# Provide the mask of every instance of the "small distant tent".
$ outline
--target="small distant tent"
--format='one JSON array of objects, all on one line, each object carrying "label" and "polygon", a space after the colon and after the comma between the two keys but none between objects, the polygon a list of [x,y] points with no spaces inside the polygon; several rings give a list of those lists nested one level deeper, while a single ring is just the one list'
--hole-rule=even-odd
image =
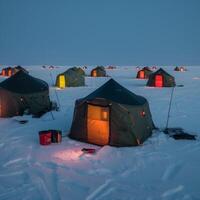
[{"label": "small distant tent", "polygon": [[174,71],[180,71],[180,69],[177,65],[174,69]]},{"label": "small distant tent", "polygon": [[77,68],[71,68],[66,71],[58,75],[56,79],[56,86],[60,88],[70,87],[74,87],[83,86],[85,85],[85,79],[82,71]]},{"label": "small distant tent", "polygon": [[80,99],[76,101],[75,106],[73,120],[69,136],[70,138],[85,142],[99,145],[126,146],[135,146],[140,144],[144,142],[152,133],[154,126],[151,115],[149,107],[148,102],[145,98],[137,95],[131,92],[119,84],[115,80],[111,79],[95,91],[90,94],[84,98]]},{"label": "small distant tent", "polygon": [[153,73],[149,75],[149,78],[146,85],[152,87],[175,87],[176,83],[175,82],[175,78],[169,74],[164,70],[161,67],[160,69]]},{"label": "small distant tent", "polygon": [[29,114],[39,115],[48,111],[49,111],[51,103],[50,104],[49,93],[49,88],[47,83],[42,80],[33,77],[22,71],[19,71],[14,75],[0,83],[0,117],[10,117],[18,115],[23,115],[24,111],[27,110]]},{"label": "small distant tent", "polygon": [[183,67],[178,67],[177,65],[174,69],[174,71],[183,72],[187,70]]},{"label": "small distant tent", "polygon": [[28,71],[24,69],[24,68],[20,66],[17,66],[13,68],[9,67],[2,69],[1,75],[4,76],[8,76],[9,77],[15,74],[19,71],[25,71],[23,72],[28,73]]},{"label": "small distant tent", "polygon": [[91,71],[91,76],[94,77],[105,77],[106,75],[106,71],[104,67],[102,66],[98,66]]},{"label": "small distant tent", "polygon": [[5,68],[3,68],[1,74],[3,76],[8,76],[8,77],[12,75],[13,73],[13,68],[9,67]]},{"label": "small distant tent", "polygon": [[109,69],[113,70],[111,69],[116,69],[116,66],[109,65],[109,66],[106,67],[108,68],[105,68],[111,70]]},{"label": "small distant tent", "polygon": [[147,67],[144,67],[144,68],[138,71],[136,78],[141,79],[148,79],[150,74],[153,72]]}]

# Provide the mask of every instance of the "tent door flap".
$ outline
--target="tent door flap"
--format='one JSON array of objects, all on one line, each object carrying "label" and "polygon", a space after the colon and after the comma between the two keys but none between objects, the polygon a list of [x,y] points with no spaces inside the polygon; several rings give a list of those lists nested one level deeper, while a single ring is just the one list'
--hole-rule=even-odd
[{"label": "tent door flap", "polygon": [[161,75],[156,75],[155,78],[155,87],[163,87],[163,76]]},{"label": "tent door flap", "polygon": [[97,71],[95,69],[92,74],[94,76],[92,77],[97,77]]},{"label": "tent door flap", "polygon": [[145,77],[144,71],[140,71],[140,78],[142,79],[146,78]]},{"label": "tent door flap", "polygon": [[88,141],[95,144],[100,145],[107,145],[109,142],[109,115],[110,115],[109,111],[109,107],[105,107],[90,105],[88,103],[87,118],[87,133]]},{"label": "tent door flap", "polygon": [[65,76],[63,75],[62,74],[59,78],[59,84],[60,88],[65,88]]}]

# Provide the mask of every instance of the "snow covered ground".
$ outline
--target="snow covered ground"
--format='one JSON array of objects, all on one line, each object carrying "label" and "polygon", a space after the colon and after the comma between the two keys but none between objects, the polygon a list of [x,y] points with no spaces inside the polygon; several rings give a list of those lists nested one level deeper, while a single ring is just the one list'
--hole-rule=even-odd
[{"label": "snow covered ground", "polygon": [[[48,129],[61,129],[66,136],[70,128],[73,115],[74,103],[77,98],[86,96],[108,80],[110,77],[102,78],[96,78],[86,77],[86,87],[68,88],[62,90],[56,89],[53,85],[57,74],[64,71],[66,67],[59,67],[52,70],[38,66],[28,66],[30,74],[47,81],[50,86],[50,92],[51,100],[57,101],[55,90],[57,91],[61,108],[59,112],[53,111],[54,121],[52,115],[48,113],[38,119],[28,116],[0,119],[0,196],[0,200],[75,200],[165,200],[200,200],[200,174],[199,170],[200,162],[200,142],[187,140],[177,141],[158,131],[141,146],[137,147],[121,148],[106,146],[100,149],[96,155],[82,155],[81,149],[93,146],[64,137],[61,144],[54,144],[47,146],[39,146],[38,131]],[[200,116],[200,67],[187,67],[188,72],[174,72],[172,67],[164,67],[169,73],[175,76],[177,85],[184,85],[184,87],[176,87],[172,104],[172,111],[170,115],[169,127],[182,127],[188,132],[200,135],[199,114]],[[165,128],[170,96],[172,88],[151,88],[145,87],[146,80],[139,80],[135,79],[137,71],[135,67],[117,67],[117,69],[107,70],[107,73],[121,84],[133,92],[147,98],[149,102],[151,111],[155,125],[160,128]],[[19,124],[16,119],[27,119],[30,121],[25,124]],[[85,71],[89,74],[91,67]],[[53,75],[53,83],[51,78],[50,73]],[[1,77],[0,82],[5,78]]]}]

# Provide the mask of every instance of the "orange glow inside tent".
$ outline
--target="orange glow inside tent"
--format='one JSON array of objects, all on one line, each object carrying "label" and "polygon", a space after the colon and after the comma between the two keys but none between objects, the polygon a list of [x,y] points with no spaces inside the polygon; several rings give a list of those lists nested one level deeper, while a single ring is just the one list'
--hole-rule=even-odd
[{"label": "orange glow inside tent", "polygon": [[155,87],[163,87],[163,76],[161,75],[156,75],[155,78]]},{"label": "orange glow inside tent", "polygon": [[60,75],[59,78],[59,87],[61,88],[65,88],[66,85],[65,80],[65,76],[64,75]]},{"label": "orange glow inside tent", "polygon": [[145,74],[143,70],[141,72],[140,70],[139,77],[139,78],[144,79],[145,78]]},{"label": "orange glow inside tent", "polygon": [[94,77],[97,77],[97,73],[95,69],[92,73],[93,78]]},{"label": "orange glow inside tent", "polygon": [[105,107],[98,106],[88,105],[87,116],[87,133],[88,141],[95,144],[100,145],[107,145],[109,141],[109,108]]},{"label": "orange glow inside tent", "polygon": [[6,70],[4,68],[2,71],[2,76],[6,76]]},{"label": "orange glow inside tent", "polygon": [[8,75],[9,77],[12,76],[12,70],[10,68],[8,71]]}]

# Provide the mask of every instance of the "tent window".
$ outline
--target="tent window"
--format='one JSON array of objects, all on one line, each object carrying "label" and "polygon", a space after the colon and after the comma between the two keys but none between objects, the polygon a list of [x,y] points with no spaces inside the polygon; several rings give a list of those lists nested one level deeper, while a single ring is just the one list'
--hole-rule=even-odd
[{"label": "tent window", "polygon": [[8,71],[8,76],[11,76],[12,74],[12,70],[10,68]]},{"label": "tent window", "polygon": [[2,76],[6,76],[6,72],[4,68],[2,71]]},{"label": "tent window", "polygon": [[97,71],[95,69],[93,72],[93,76],[96,77],[97,77]]},{"label": "tent window", "polygon": [[145,75],[143,70],[141,71],[140,72],[140,78],[143,79],[145,78]]},{"label": "tent window", "polygon": [[60,88],[65,88],[66,83],[65,82],[65,76],[64,75],[60,75],[59,78],[59,84]]},{"label": "tent window", "polygon": [[163,87],[163,76],[161,75],[156,75],[155,78],[155,87]]}]

